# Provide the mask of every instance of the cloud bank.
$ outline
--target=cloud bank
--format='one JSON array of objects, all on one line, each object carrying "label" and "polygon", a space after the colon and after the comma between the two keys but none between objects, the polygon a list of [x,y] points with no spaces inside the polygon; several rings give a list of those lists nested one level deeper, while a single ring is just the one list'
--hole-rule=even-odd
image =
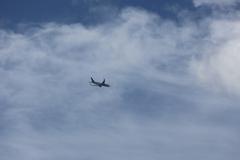
[{"label": "cloud bank", "polygon": [[[179,159],[235,160],[240,156],[238,150],[240,145],[238,124],[239,102],[236,97],[240,88],[237,82],[239,76],[237,66],[239,59],[237,55],[238,43],[238,23],[236,17],[232,20],[212,18],[211,21],[203,20],[198,24],[187,19],[181,24],[162,19],[158,15],[134,8],[126,8],[113,21],[95,26],[86,27],[79,23],[62,25],[53,23],[44,24],[39,27],[29,27],[22,33],[17,33],[5,30],[0,30],[0,71],[1,75],[0,92],[0,102],[1,106],[0,127],[1,146],[0,155],[2,160],[18,159],[34,160],[66,159],[75,160],[79,159],[86,160],[98,159],[102,160],[119,159],[155,160],[160,159],[172,160]],[[91,75],[98,80],[105,78],[113,86],[108,89],[90,87],[88,82]],[[212,92],[212,88],[220,88],[220,93]],[[235,96],[225,96],[231,93]]]}]

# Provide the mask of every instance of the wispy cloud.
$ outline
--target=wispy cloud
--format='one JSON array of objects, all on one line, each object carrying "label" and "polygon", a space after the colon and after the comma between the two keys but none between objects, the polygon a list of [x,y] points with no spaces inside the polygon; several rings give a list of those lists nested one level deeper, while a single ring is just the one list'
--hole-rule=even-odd
[{"label": "wispy cloud", "polygon": [[239,0],[193,0],[193,1],[196,6],[205,5],[212,5],[227,6],[231,6],[235,5],[238,1]]},{"label": "wispy cloud", "polygon": [[[132,8],[126,8],[113,21],[95,26],[86,27],[78,23],[62,25],[54,23],[28,29],[22,33],[16,33],[4,30],[0,31],[0,89],[1,119],[0,126],[1,148],[0,155],[3,160],[16,159],[61,159],[81,159],[85,160],[98,159],[153,159],[165,159],[169,160],[180,159],[204,159],[225,159],[235,159],[239,157],[238,149],[240,144],[238,133],[240,129],[238,125],[239,101],[230,95],[226,98],[225,93],[231,93],[235,94],[238,89],[237,78],[237,44],[238,24],[236,20],[218,19],[213,17],[210,22],[205,19],[197,23],[187,20],[180,24],[162,19],[157,15],[143,10]],[[90,75],[101,81],[104,77],[111,84],[112,88],[95,88],[88,85]],[[211,92],[211,87],[220,88],[223,84],[229,92],[224,89],[219,93]],[[226,30],[225,24],[233,29]],[[220,78],[215,81],[216,74]],[[203,81],[206,85],[200,85]]]}]

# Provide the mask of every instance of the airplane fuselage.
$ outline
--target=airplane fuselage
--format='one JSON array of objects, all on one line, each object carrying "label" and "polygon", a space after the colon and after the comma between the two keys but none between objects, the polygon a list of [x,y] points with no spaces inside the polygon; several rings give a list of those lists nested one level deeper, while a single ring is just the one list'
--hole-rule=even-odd
[{"label": "airplane fuselage", "polygon": [[91,82],[97,86],[102,87],[102,86],[106,87],[110,87],[110,85],[108,84],[103,84],[99,82]]}]

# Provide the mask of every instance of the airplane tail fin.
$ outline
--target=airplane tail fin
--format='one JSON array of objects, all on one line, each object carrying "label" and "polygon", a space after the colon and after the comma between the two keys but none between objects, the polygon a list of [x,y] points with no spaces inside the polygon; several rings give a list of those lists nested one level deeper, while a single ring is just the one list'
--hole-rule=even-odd
[{"label": "airplane tail fin", "polygon": [[103,84],[105,84],[105,78],[102,83]]},{"label": "airplane tail fin", "polygon": [[91,76],[91,81],[92,83],[95,82]]}]

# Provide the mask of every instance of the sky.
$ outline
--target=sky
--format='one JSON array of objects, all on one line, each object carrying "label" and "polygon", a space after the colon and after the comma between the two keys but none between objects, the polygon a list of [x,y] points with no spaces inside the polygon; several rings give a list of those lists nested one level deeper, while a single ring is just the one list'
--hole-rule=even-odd
[{"label": "sky", "polygon": [[[238,0],[171,0],[167,1],[121,0],[22,0],[0,0],[0,156],[0,160],[97,160],[162,160],[203,160],[238,160],[240,156],[240,117],[240,73],[239,69],[240,59],[239,51],[240,47],[240,16]],[[89,85],[91,75],[96,81],[101,81],[105,78],[112,87],[108,88],[93,87]]]}]

